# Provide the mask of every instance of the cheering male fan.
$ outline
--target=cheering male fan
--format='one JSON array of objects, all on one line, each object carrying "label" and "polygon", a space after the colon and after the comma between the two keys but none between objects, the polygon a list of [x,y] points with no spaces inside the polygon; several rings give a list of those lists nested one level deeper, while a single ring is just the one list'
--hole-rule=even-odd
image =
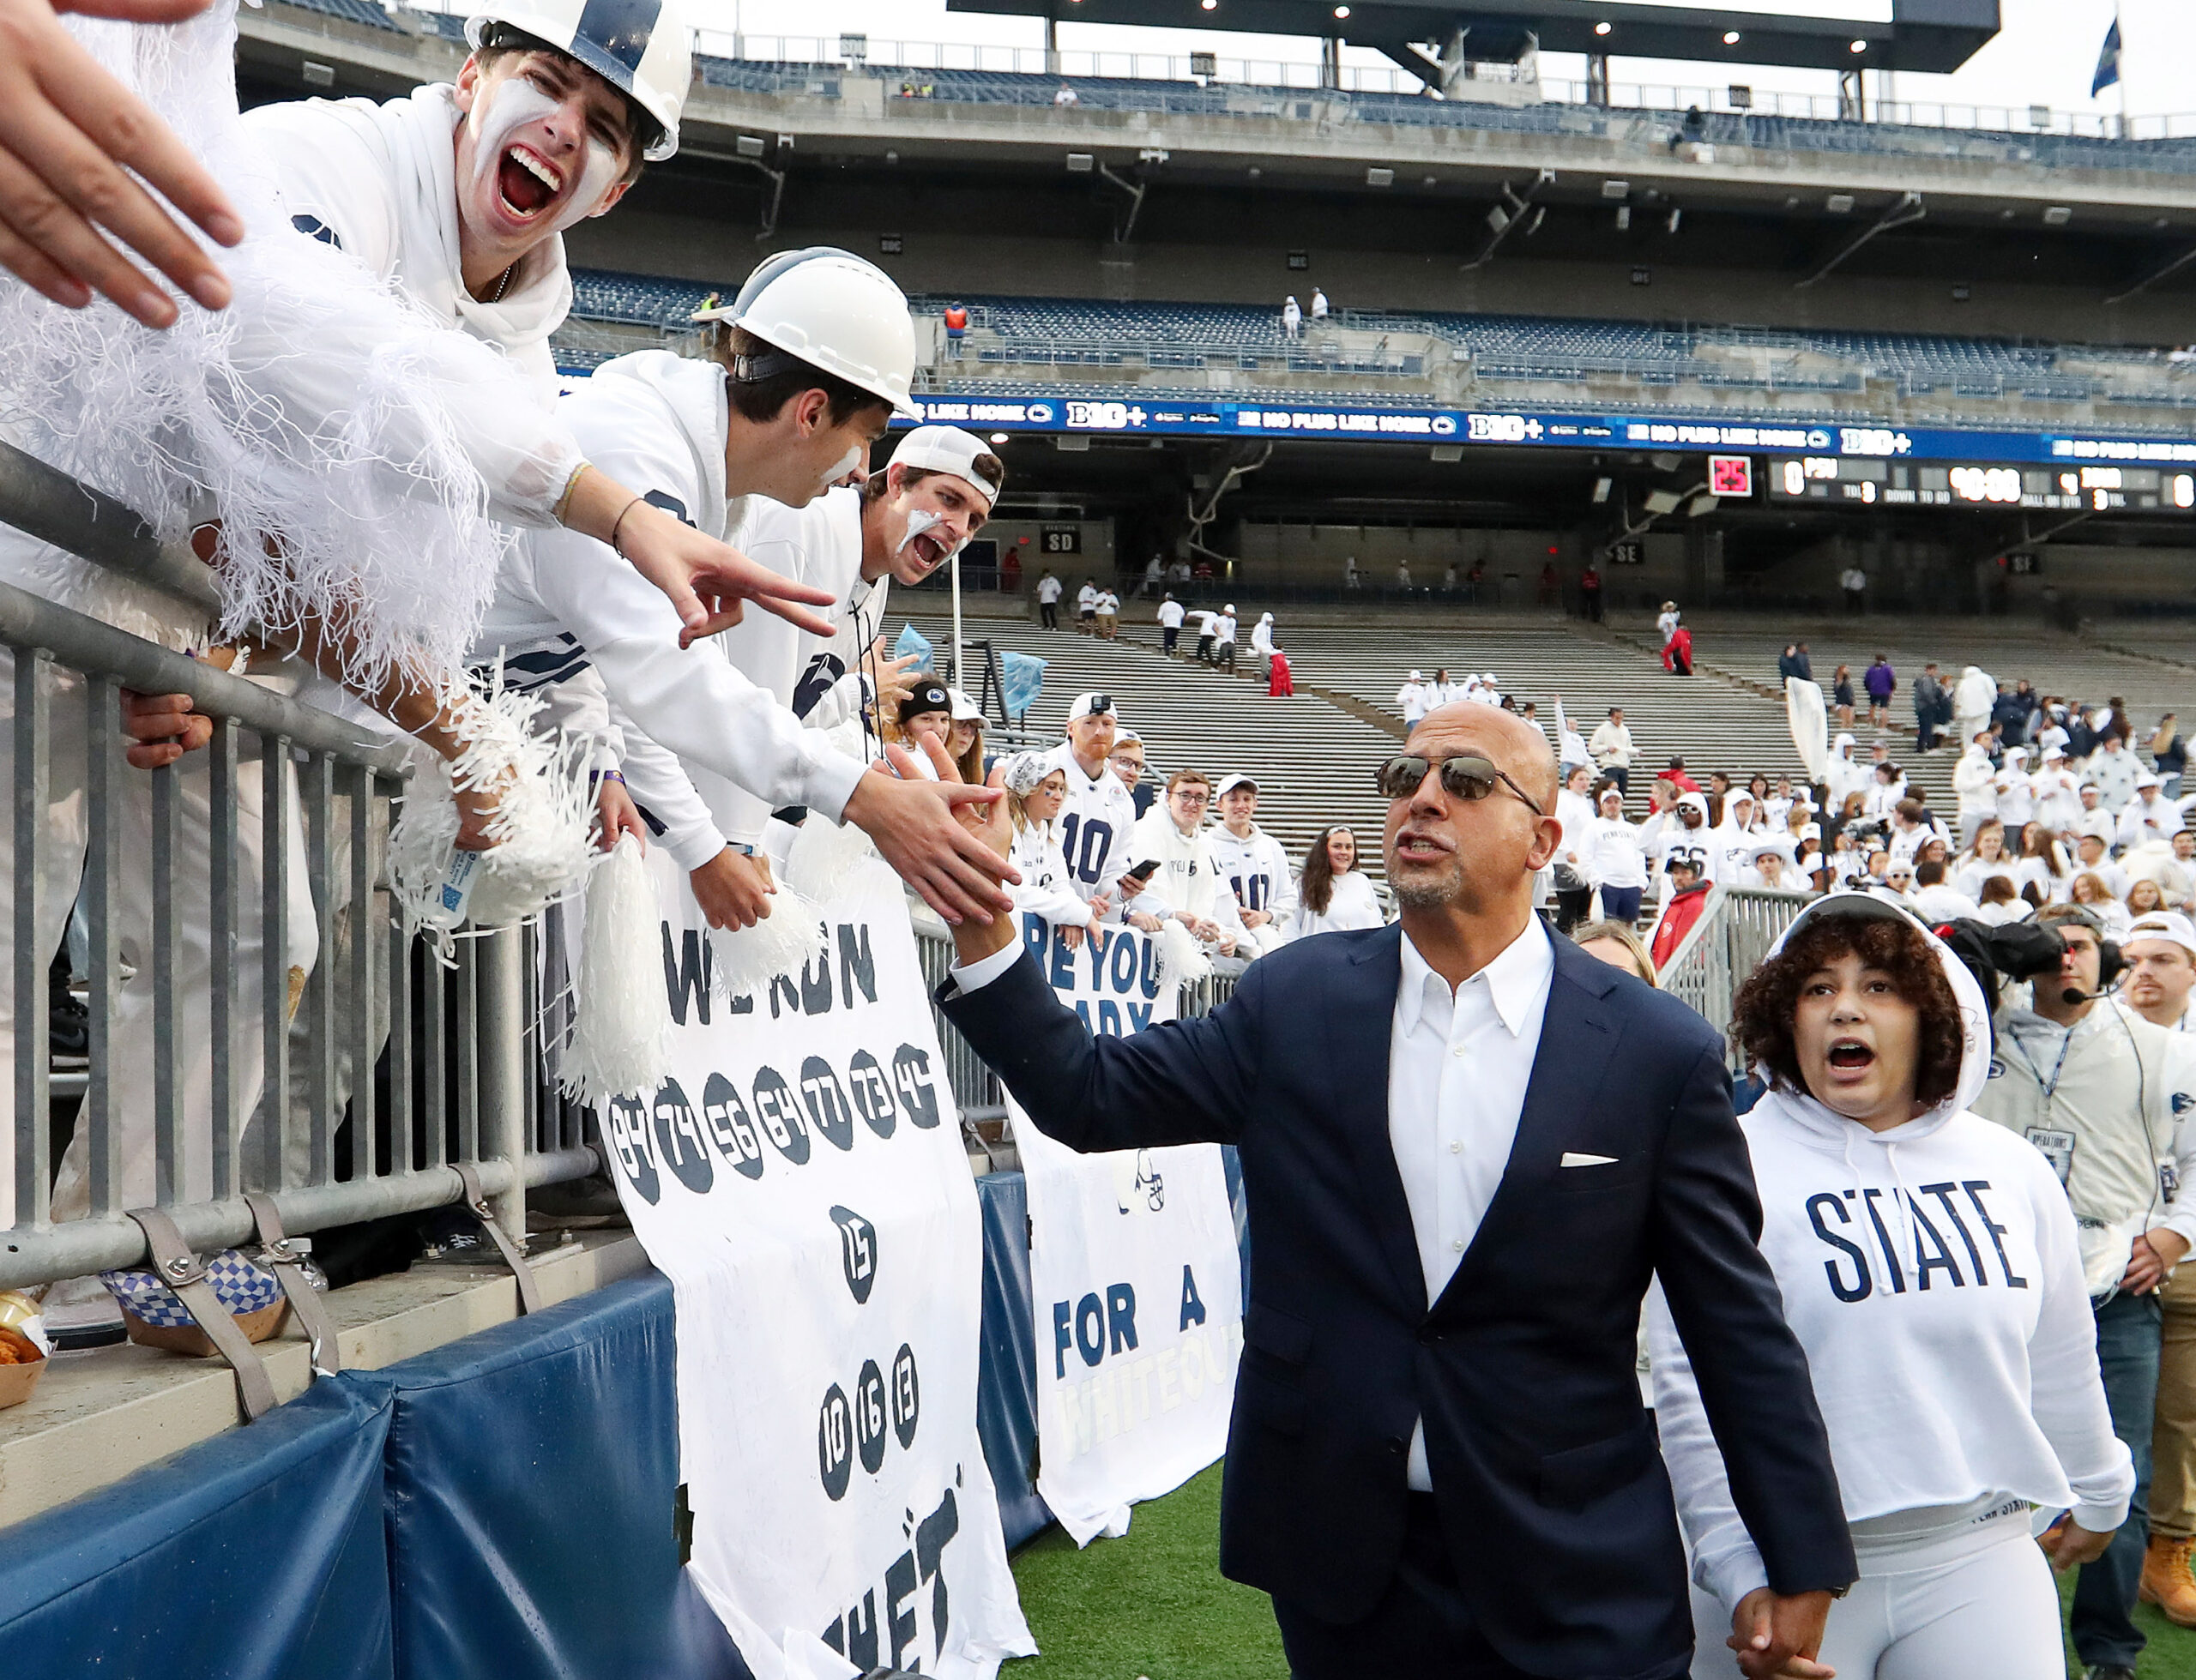
[{"label": "cheering male fan", "polygon": [[[1856,1576],[1820,1415],[1758,1240],[1761,1215],[1716,1032],[1687,1009],[1552,935],[1532,913],[1533,877],[1558,849],[1554,768],[1545,736],[1502,709],[1464,703],[1433,711],[1381,770],[1387,875],[1403,910],[1399,926],[1300,940],[1252,965],[1215,1015],[1098,1040],[1056,998],[1011,927],[961,928],[941,1005],[1043,1130],[1081,1151],[1222,1140],[1239,1144],[1252,1219],[1253,1265],[1222,1504],[1222,1570],[1270,1593],[1294,1675],[1667,1679],[1686,1672],[1692,1649],[1683,1547],[1634,1369],[1638,1308],[1651,1273],[1671,1303],[1748,1529],[1764,1556],[1775,1599],[1771,1627],[1738,1662],[1756,1680],[1817,1649],[1831,1596]],[[967,815],[1003,851],[1011,828],[998,814]]]}]

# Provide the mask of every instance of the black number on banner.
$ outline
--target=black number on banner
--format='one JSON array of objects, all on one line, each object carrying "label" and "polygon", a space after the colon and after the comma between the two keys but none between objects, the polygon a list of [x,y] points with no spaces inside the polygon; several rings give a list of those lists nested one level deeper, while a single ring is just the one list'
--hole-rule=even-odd
[{"label": "black number on banner", "polygon": [[709,1135],[735,1171],[751,1180],[760,1178],[765,1168],[759,1138],[734,1086],[721,1074],[712,1073],[704,1085],[702,1119]]},{"label": "black number on banner", "polygon": [[[811,1056],[804,1061],[800,1072],[800,1093],[814,1129],[833,1146],[843,1151],[850,1150],[853,1143],[853,1116],[847,1095],[830,1063],[820,1057]],[[828,974],[828,962],[823,965]]]},{"label": "black number on banner", "polygon": [[915,1358],[910,1344],[903,1344],[894,1359],[892,1372],[891,1401],[893,1429],[902,1448],[911,1448],[917,1430],[920,1401],[918,1376]]},{"label": "black number on banner", "polygon": [[912,1124],[920,1129],[935,1129],[940,1123],[940,1111],[927,1051],[903,1043],[894,1057],[893,1077],[902,1106]]},{"label": "black number on banner", "polygon": [[607,1104],[603,1117],[613,1153],[636,1192],[648,1203],[654,1206],[661,1195],[661,1184],[649,1143],[647,1113],[640,1102],[631,1098],[618,1098]]},{"label": "black number on banner", "polygon": [[886,1401],[884,1378],[875,1360],[864,1364],[859,1376],[854,1400],[854,1424],[857,1446],[865,1471],[875,1475],[881,1468],[886,1448]]},{"label": "black number on banner", "polygon": [[805,1165],[811,1155],[811,1144],[805,1120],[790,1087],[775,1069],[764,1066],[756,1075],[753,1094],[756,1116],[775,1147],[794,1165]]},{"label": "black number on banner", "polygon": [[875,1057],[865,1051],[857,1052],[849,1065],[848,1083],[854,1109],[873,1133],[883,1140],[891,1137],[896,1126],[896,1114],[890,1088]]},{"label": "black number on banner", "polygon": [[827,1496],[835,1502],[843,1497],[849,1485],[853,1458],[852,1416],[847,1396],[839,1386],[834,1383],[824,1396],[819,1419],[818,1452],[823,1483]]},{"label": "black number on banner", "polygon": [[849,1290],[858,1304],[866,1304],[876,1280],[878,1255],[876,1228],[870,1220],[842,1206],[834,1206],[829,1212],[840,1231],[843,1270]]},{"label": "black number on banner", "polygon": [[658,1093],[653,1106],[654,1128],[662,1159],[683,1185],[697,1195],[708,1192],[714,1180],[714,1171],[692,1106],[676,1080],[667,1080]]}]

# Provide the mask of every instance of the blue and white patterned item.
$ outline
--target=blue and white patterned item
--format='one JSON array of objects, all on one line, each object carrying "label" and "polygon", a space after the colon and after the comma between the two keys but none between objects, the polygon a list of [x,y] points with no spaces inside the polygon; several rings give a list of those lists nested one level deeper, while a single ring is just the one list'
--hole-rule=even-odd
[{"label": "blue and white patterned item", "polygon": [[[180,1299],[149,1270],[111,1270],[100,1274],[102,1284],[124,1308],[149,1325],[165,1328],[184,1328],[196,1322]],[[279,1280],[235,1249],[224,1249],[208,1264],[207,1277],[219,1299],[235,1316],[244,1316],[268,1307],[281,1298]]]}]

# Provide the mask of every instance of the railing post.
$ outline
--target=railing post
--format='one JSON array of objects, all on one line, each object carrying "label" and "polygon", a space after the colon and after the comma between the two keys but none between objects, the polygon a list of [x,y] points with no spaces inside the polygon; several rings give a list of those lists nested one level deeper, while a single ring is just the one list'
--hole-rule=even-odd
[{"label": "railing post", "polygon": [[523,1242],[525,1231],[526,1076],[522,962],[523,930],[514,927],[481,934],[473,940],[477,1022],[479,1152],[482,1159],[504,1159],[513,1167],[510,1187],[492,1200],[496,1219],[516,1241]]}]

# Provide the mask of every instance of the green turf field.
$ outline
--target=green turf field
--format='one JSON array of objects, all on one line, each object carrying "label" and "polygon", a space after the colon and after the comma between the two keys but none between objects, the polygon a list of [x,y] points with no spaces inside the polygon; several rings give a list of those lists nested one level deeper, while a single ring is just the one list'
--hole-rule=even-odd
[{"label": "green turf field", "polygon": [[1013,1559],[1023,1605],[1041,1656],[1004,1665],[1002,1680],[1287,1680],[1287,1669],[1267,1595],[1221,1578],[1216,1563],[1221,1470],[1216,1465],[1172,1494],[1135,1508],[1130,1533],[1119,1540],[1099,1539],[1081,1553],[1056,1526],[1029,1543]]},{"label": "green turf field", "polygon": [[[1278,1635],[1264,1594],[1222,1579],[1216,1567],[1220,1471],[1217,1465],[1166,1498],[1137,1506],[1128,1537],[1098,1540],[1080,1554],[1058,1529],[1048,1530],[1017,1555],[1013,1565],[1026,1615],[1042,1656],[1005,1665],[1004,1680],[1287,1680]],[[2140,1680],[2196,1680],[2196,1632],[2175,1628],[2145,1605],[2137,1618],[2152,1641],[2138,1669]],[[2069,1576],[2061,1580],[2062,1598],[2072,1591]],[[2078,1677],[2069,1650],[2069,1674]]]}]

